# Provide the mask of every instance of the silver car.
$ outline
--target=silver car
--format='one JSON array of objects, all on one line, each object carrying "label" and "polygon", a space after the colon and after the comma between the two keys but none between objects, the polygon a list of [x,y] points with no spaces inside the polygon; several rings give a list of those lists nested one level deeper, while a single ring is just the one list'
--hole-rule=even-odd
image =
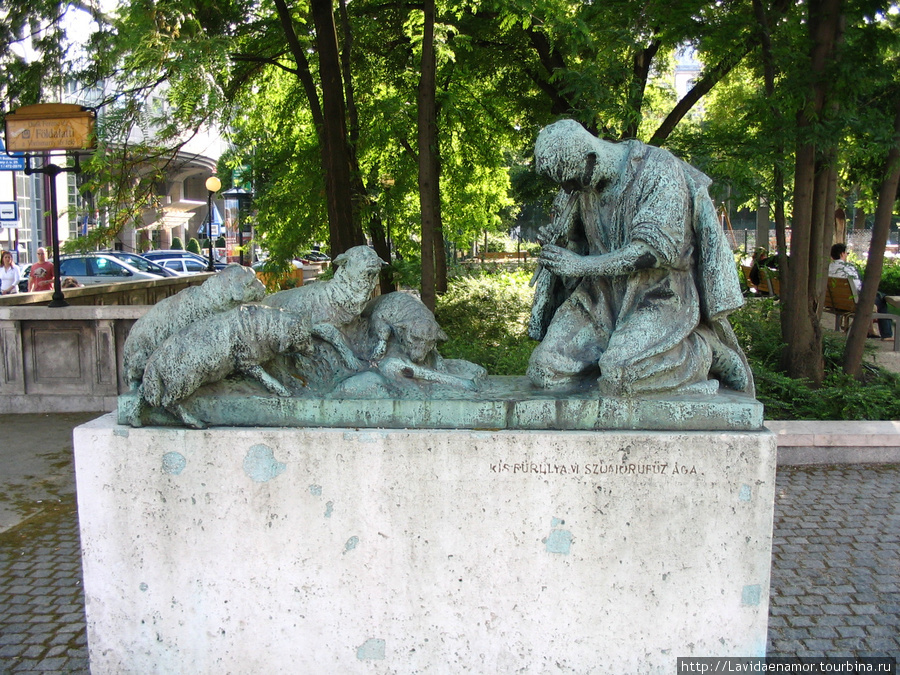
[{"label": "silver car", "polygon": [[202,262],[192,258],[183,258],[159,259],[155,261],[163,267],[169,270],[173,270],[181,274],[191,274],[204,273],[208,271],[208,263],[204,261]]},{"label": "silver car", "polygon": [[85,285],[145,280],[157,280],[161,278],[158,274],[142,271],[124,261],[107,254],[97,253],[85,255],[68,255],[60,257],[60,280],[70,277]]}]

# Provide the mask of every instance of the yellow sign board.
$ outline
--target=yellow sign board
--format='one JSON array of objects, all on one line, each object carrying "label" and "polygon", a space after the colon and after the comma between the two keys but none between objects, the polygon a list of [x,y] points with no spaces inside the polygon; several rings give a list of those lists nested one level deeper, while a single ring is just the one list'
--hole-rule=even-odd
[{"label": "yellow sign board", "polygon": [[40,105],[23,106],[5,117],[7,152],[29,152],[59,150],[75,150],[95,147],[94,128],[95,117],[93,111],[86,109],[79,105],[63,104],[38,104]]}]

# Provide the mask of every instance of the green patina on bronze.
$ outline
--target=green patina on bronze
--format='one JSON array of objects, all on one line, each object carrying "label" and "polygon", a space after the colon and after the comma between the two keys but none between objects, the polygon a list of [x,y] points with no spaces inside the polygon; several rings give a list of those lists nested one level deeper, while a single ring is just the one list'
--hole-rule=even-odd
[{"label": "green patina on bronze", "polygon": [[[599,430],[751,431],[763,428],[763,406],[753,396],[724,390],[712,396],[697,395],[630,397],[598,397],[595,391],[550,391],[537,389],[524,377],[487,377],[478,391],[438,398],[364,398],[282,397],[271,395],[261,387],[243,382],[225,382],[203,388],[182,403],[185,407],[212,426],[459,429],[512,430]],[[141,408],[142,424],[150,426],[182,426],[184,422],[165,410]],[[129,424],[138,407],[138,394],[127,394],[119,397],[118,414],[120,424]]]}]

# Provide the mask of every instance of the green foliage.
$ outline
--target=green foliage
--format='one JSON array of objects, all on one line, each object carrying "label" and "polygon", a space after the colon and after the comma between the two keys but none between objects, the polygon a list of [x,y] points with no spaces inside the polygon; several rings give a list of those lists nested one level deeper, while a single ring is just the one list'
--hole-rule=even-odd
[{"label": "green foliage", "polygon": [[438,298],[435,316],[450,339],[439,347],[445,358],[459,358],[483,365],[491,375],[523,375],[530,355],[536,343],[527,337],[527,320],[530,310],[531,290],[528,286],[530,274],[521,271],[454,279],[450,282],[448,292]]},{"label": "green foliage", "polygon": [[201,254],[201,249],[199,241],[193,237],[189,239],[186,250],[193,253]]},{"label": "green foliage", "polygon": [[411,256],[393,260],[390,264],[388,269],[394,284],[398,284],[403,288],[412,289],[421,287],[421,257]]},{"label": "green foliage", "polygon": [[172,238],[171,245],[172,250],[184,250],[184,246],[183,242],[180,237],[176,237],[178,236]]},{"label": "green foliage", "polygon": [[897,419],[900,414],[900,377],[869,365],[864,366],[864,376],[861,382],[842,373],[841,363],[845,340],[841,335],[826,330],[824,342],[825,378],[822,388],[814,389],[805,381],[791,378],[778,370],[778,362],[784,345],[781,339],[779,305],[769,299],[753,299],[742,309],[731,315],[732,323],[753,370],[757,389],[757,398],[765,405],[765,419],[804,420],[866,420]]},{"label": "green foliage", "polygon": [[216,239],[215,243],[215,247],[218,248],[225,248],[227,244],[224,236],[220,236]]},{"label": "green foliage", "polygon": [[886,295],[900,295],[900,260],[893,258],[885,258],[881,279],[879,286],[879,290]]}]

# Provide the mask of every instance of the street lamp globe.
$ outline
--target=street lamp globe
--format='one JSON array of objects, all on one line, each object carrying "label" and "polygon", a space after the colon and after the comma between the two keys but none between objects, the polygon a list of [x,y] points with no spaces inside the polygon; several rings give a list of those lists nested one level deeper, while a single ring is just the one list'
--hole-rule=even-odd
[{"label": "street lamp globe", "polygon": [[209,257],[207,271],[211,272],[215,272],[213,250],[213,236],[212,229],[213,219],[212,200],[213,194],[219,191],[221,187],[221,180],[216,176],[211,176],[205,180],[205,186],[208,191],[208,228],[207,232],[209,245]]}]

